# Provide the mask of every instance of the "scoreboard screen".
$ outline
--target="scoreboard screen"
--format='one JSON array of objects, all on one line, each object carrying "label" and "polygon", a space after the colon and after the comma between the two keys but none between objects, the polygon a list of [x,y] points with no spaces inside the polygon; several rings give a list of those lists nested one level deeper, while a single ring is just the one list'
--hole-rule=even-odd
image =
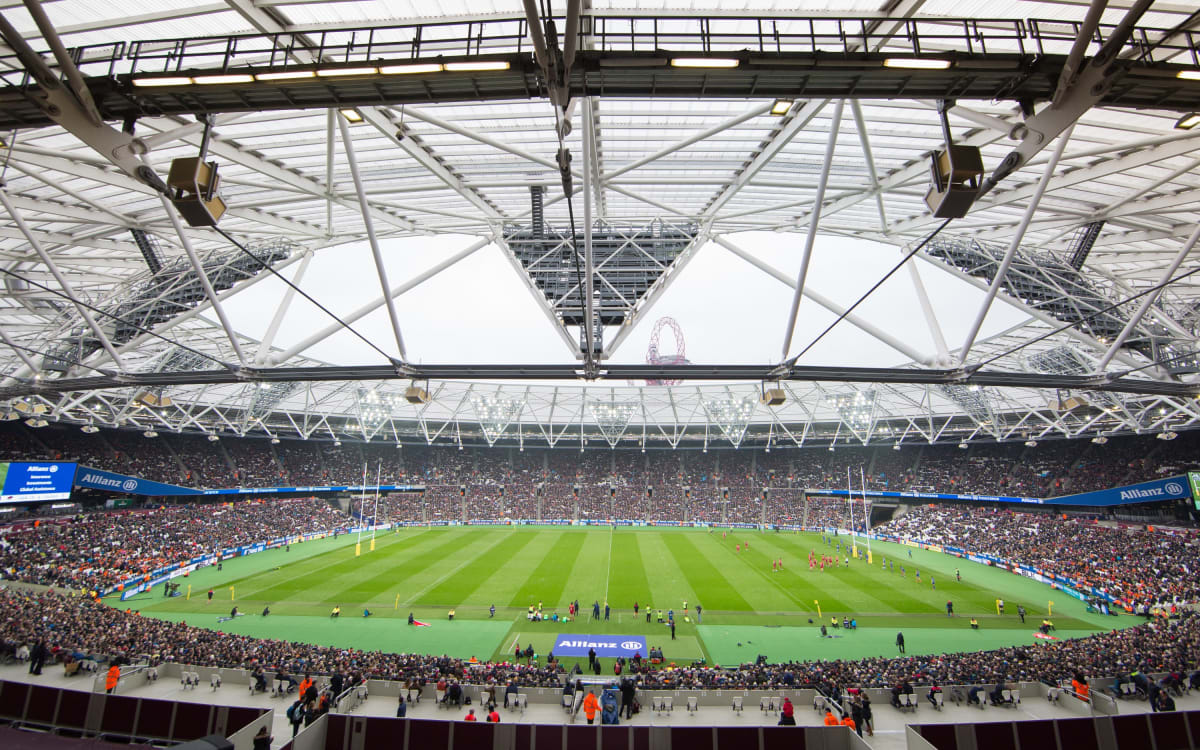
[{"label": "scoreboard screen", "polygon": [[0,462],[0,502],[6,503],[63,500],[70,499],[77,464],[70,462]]}]

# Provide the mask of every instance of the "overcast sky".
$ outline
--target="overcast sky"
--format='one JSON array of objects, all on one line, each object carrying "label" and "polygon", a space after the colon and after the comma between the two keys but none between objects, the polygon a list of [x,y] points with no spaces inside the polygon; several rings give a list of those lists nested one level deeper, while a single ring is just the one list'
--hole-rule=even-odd
[{"label": "overcast sky", "polygon": [[[499,248],[492,244],[395,300],[409,359],[418,363],[562,363],[574,361]],[[696,363],[766,364],[779,361],[793,290],[712,242],[702,247],[668,291],[640,322],[611,360],[622,363],[642,363],[655,321],[662,316],[674,317],[684,330],[687,358]],[[826,236],[817,239],[806,286],[847,306],[880,278],[901,256],[896,247],[863,240]],[[368,245],[357,243],[317,251],[300,286],[341,316],[378,297],[381,292]],[[900,270],[857,310],[862,316],[923,353],[936,351],[906,268]],[[951,350],[960,346],[984,293],[926,262],[917,264]],[[844,321],[799,362],[808,365],[893,366],[904,364],[908,358]],[[463,236],[431,236],[381,241],[390,284],[395,286],[470,245],[476,238]],[[257,338],[263,336],[286,287],[273,277],[230,299],[225,305],[237,329]],[[803,233],[745,233],[726,236],[740,247],[795,279],[804,247]],[[345,330],[311,348],[306,355],[334,364],[379,364],[381,356]],[[274,344],[284,348],[331,323],[331,318],[297,296]],[[790,351],[793,357],[834,319],[833,314],[804,298]],[[391,355],[397,352],[386,309],[382,307],[353,326]],[[997,300],[985,323],[980,339],[1009,328],[1025,319],[1017,309]],[[663,335],[662,352],[675,351],[668,335]],[[292,279],[299,263],[284,272]]]}]

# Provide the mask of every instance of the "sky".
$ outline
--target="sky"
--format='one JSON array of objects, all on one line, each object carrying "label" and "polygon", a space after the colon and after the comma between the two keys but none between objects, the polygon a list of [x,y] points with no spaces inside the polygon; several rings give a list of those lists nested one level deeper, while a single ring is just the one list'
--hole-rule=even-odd
[{"label": "sky", "polygon": [[[574,360],[499,247],[491,244],[394,300],[410,362],[429,364],[567,363]],[[643,363],[655,320],[665,315],[674,318],[684,331],[687,359],[697,364],[771,364],[779,361],[794,290],[711,241],[699,249],[671,287],[642,316],[611,362]],[[818,236],[805,286],[847,306],[899,261],[900,248],[870,241],[832,236]],[[318,250],[299,286],[340,316],[380,296],[381,290],[368,244],[355,243]],[[923,353],[936,351],[907,268],[899,270],[856,310],[861,316]],[[935,265],[920,261],[917,266],[950,349],[960,347],[984,293]],[[802,365],[898,366],[910,361],[902,354],[844,321],[800,360]],[[389,285],[396,286],[475,242],[474,237],[438,235],[380,240]],[[225,305],[236,329],[256,338],[262,337],[287,286],[272,277],[231,298]],[[804,233],[753,232],[725,235],[729,241],[793,279],[798,275],[805,238]],[[338,365],[380,364],[381,355],[344,330],[307,350],[307,356]],[[333,322],[327,315],[297,295],[276,337],[275,346],[285,348]],[[803,350],[836,316],[807,298],[802,301],[788,356]],[[393,357],[398,351],[385,307],[381,307],[352,326]],[[1017,309],[998,299],[985,321],[979,340],[1026,320]],[[666,354],[676,350],[669,334],[663,334],[661,350]],[[283,273],[293,280],[300,264],[296,262]]]}]

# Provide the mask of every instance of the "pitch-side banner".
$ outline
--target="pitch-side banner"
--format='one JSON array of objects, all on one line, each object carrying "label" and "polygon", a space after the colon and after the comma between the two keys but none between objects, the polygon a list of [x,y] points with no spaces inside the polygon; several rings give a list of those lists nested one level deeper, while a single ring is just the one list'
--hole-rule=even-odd
[{"label": "pitch-side banner", "polygon": [[[75,476],[74,486],[136,495],[155,496],[185,496],[206,495],[210,496],[280,494],[300,494],[318,492],[375,491],[376,486],[320,486],[210,489],[201,490],[174,485],[87,467],[81,466]],[[380,485],[380,491],[415,491],[423,489],[421,485]]]},{"label": "pitch-side banner", "polygon": [[558,634],[553,651],[556,656],[587,656],[590,650],[594,649],[598,657],[620,657],[631,658],[638,653],[645,659],[648,655],[645,637],[625,635],[609,636],[568,634]]},{"label": "pitch-side banner", "polygon": [[1191,499],[1192,495],[1188,476],[1175,476],[1168,478],[1150,481],[1127,486],[1072,495],[1056,498],[1047,502],[1072,505],[1093,506],[1119,505],[1181,499]]}]

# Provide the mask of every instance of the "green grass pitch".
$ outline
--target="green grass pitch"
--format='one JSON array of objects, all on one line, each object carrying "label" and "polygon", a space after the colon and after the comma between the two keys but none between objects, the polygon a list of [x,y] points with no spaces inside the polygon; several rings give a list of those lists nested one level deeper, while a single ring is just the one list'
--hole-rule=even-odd
[{"label": "green grass pitch", "polygon": [[[365,538],[356,557],[354,537],[318,540],[231,560],[178,579],[191,597],[162,598],[161,587],[122,604],[149,615],[242,634],[359,648],[497,658],[511,653],[516,642],[545,654],[558,633],[646,635],[651,645],[661,645],[668,660],[684,663],[703,658],[711,664],[733,665],[764,654],[772,661],[893,655],[896,631],[904,630],[909,654],[966,651],[1037,642],[1032,635],[1053,600],[1053,619],[1060,637],[1073,637],[1136,623],[1136,619],[1086,613],[1083,603],[1036,581],[939,553],[884,543],[872,543],[873,563],[852,558],[849,565],[810,572],[808,553],[837,554],[818,534],[809,533],[647,528],[511,527],[434,527],[380,533],[373,551]],[[584,606],[583,616],[571,623],[529,622],[524,615],[531,604],[562,616],[573,598]],[[671,641],[666,626],[645,622],[644,609],[675,610],[678,639]],[[819,639],[817,625],[847,616],[858,619],[857,631],[831,630],[839,638]],[[591,603],[597,600],[612,607],[609,621],[590,621]],[[218,624],[234,603],[248,616]],[[416,629],[405,624],[410,612],[433,627]],[[1015,615],[1018,602],[1028,610],[1025,625]],[[995,599],[1005,599],[1005,615],[996,615]],[[946,600],[953,600],[956,617],[946,617]],[[703,622],[697,624],[693,607],[703,605]],[[339,620],[328,617],[335,604],[343,609]],[[783,571],[773,571],[771,561],[782,557]],[[846,537],[839,537],[843,556],[849,555]],[[968,627],[971,616],[981,621],[979,631]],[[205,595],[211,586],[215,593],[211,605]],[[635,601],[644,614],[632,615]]]}]

